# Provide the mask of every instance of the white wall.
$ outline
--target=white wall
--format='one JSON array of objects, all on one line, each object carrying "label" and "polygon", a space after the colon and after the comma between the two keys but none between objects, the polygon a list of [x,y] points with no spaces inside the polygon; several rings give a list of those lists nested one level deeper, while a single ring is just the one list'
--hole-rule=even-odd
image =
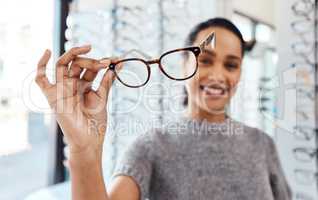
[{"label": "white wall", "polygon": [[244,13],[250,16],[270,24],[275,24],[275,16],[274,5],[275,0],[233,0],[233,9]]}]

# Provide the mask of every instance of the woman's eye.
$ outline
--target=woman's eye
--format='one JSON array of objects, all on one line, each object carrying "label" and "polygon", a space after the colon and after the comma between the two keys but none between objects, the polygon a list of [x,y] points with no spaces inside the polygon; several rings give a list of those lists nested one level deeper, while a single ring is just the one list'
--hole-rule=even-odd
[{"label": "woman's eye", "polygon": [[210,59],[207,59],[203,58],[199,60],[200,64],[206,65],[210,65],[214,62]]},{"label": "woman's eye", "polygon": [[225,63],[225,66],[230,69],[234,69],[238,68],[238,64],[236,63]]}]

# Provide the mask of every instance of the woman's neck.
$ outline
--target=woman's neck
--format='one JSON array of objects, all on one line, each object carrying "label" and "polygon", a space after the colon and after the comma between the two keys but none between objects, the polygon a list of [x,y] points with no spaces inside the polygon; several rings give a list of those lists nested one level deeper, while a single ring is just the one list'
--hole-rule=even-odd
[{"label": "woman's neck", "polygon": [[187,114],[187,117],[198,120],[205,120],[209,122],[213,122],[220,123],[224,122],[227,117],[226,113],[223,111],[214,111],[216,112],[211,111],[209,112],[199,108],[195,109],[193,107],[189,106],[188,105],[186,116]]}]

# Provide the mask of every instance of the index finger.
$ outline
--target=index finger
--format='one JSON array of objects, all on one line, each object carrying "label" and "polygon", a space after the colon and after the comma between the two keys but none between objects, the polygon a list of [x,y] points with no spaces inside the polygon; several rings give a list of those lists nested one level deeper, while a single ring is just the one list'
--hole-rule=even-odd
[{"label": "index finger", "polygon": [[93,72],[97,72],[101,69],[108,67],[111,61],[108,59],[103,59],[101,63],[101,60],[92,59],[92,58],[77,57],[73,60],[70,71],[71,69],[72,71],[72,67],[86,68],[87,69]]},{"label": "index finger", "polygon": [[51,56],[51,52],[48,50],[46,50],[41,58],[38,63],[36,76],[35,80],[38,85],[39,85],[42,90],[44,90],[48,87],[52,86],[49,81],[46,75],[46,66]]},{"label": "index finger", "polygon": [[90,51],[91,47],[90,45],[84,45],[86,46],[78,47],[74,47],[68,51],[63,54],[57,62],[58,67],[59,66],[62,66],[67,67],[68,65],[76,56],[88,53]]}]

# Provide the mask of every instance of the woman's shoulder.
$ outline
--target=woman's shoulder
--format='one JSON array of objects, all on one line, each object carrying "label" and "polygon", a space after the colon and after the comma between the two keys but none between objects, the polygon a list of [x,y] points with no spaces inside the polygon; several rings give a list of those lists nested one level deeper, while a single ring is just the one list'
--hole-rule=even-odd
[{"label": "woman's shoulder", "polygon": [[265,145],[265,147],[271,146],[274,142],[273,138],[267,133],[259,128],[251,126],[241,122],[236,121],[236,123],[240,124],[242,125],[240,125],[243,129],[242,133],[246,135],[253,143],[254,141],[256,145],[257,144]]}]

